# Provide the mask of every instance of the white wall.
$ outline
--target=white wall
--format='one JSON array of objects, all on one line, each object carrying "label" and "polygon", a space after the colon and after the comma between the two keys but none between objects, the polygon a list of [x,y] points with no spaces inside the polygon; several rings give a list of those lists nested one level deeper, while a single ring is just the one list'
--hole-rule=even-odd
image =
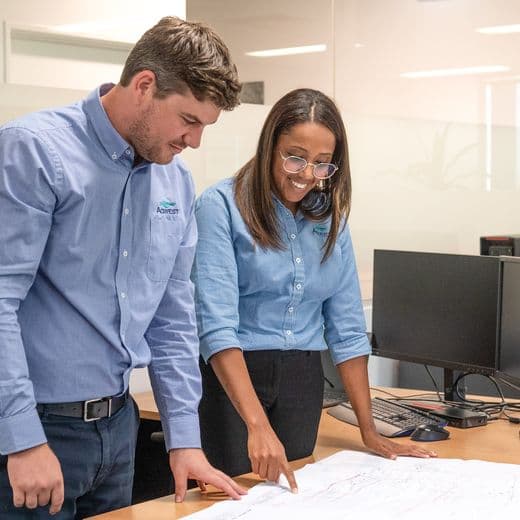
[{"label": "white wall", "polygon": [[3,21],[16,24],[47,26],[62,30],[68,33],[77,33],[102,38],[135,42],[142,32],[153,25],[163,16],[174,15],[185,19],[186,13],[186,0],[149,0],[146,5],[120,0],[113,0],[109,2],[102,0],[91,0],[87,2],[80,0],[0,0],[0,14]]},{"label": "white wall", "polygon": [[[163,16],[174,15],[185,18],[186,12],[185,0],[150,0],[144,10],[142,5],[121,0],[102,1],[62,0],[0,0],[1,33],[0,46],[0,123],[27,112],[44,107],[68,103],[82,97],[102,82],[117,82],[129,48],[145,30],[152,26]],[[16,36],[18,28],[47,31],[52,35],[61,33],[70,36],[69,41],[65,36],[59,45],[51,38],[44,42],[42,38]],[[101,42],[87,45],[83,41],[80,45],[76,37],[90,37]]]}]

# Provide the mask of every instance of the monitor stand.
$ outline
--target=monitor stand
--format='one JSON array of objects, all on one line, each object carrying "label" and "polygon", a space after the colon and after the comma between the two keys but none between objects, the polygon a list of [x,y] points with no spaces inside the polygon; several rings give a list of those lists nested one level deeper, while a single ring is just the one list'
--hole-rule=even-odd
[{"label": "monitor stand", "polygon": [[459,392],[456,391],[455,383],[460,376],[464,372],[457,370],[455,370],[444,368],[444,398],[446,401],[459,402],[463,402],[465,398],[466,389],[465,385],[459,385]]},{"label": "monitor stand", "polygon": [[403,401],[403,404],[429,412],[445,420],[450,426],[454,426],[460,428],[467,428],[486,425],[488,417],[486,413],[471,410],[466,407],[460,407],[454,403],[463,402],[466,393],[466,389],[464,385],[459,385],[459,396],[456,391],[455,382],[460,375],[466,373],[462,371],[448,369],[444,369],[444,398],[445,402],[413,400],[409,398]]}]

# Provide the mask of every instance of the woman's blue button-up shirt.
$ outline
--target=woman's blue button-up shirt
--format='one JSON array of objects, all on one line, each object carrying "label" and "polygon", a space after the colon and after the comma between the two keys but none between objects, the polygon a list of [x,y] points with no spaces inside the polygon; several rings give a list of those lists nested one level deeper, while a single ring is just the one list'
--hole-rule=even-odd
[{"label": "woman's blue button-up shirt", "polygon": [[230,347],[238,347],[244,350],[288,349],[311,350],[330,349],[333,361],[337,364],[370,352],[361,300],[359,285],[350,234],[347,226],[340,232],[331,256],[322,264],[323,248],[330,226],[330,221],[317,222],[308,220],[299,211],[295,216],[276,199],[276,208],[281,228],[281,235],[285,248],[281,250],[263,249],[255,244],[241,216],[234,200],[233,179],[227,179],[206,190],[196,202],[196,214],[199,236],[192,276],[196,290],[196,306],[201,354],[206,361],[215,353]]}]

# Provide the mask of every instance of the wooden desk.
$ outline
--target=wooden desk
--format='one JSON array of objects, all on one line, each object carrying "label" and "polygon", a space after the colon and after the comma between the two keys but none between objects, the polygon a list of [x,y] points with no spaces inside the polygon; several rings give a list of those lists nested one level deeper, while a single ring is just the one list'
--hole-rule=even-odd
[{"label": "wooden desk", "polygon": [[[520,464],[519,427],[503,420],[493,421],[486,426],[467,429],[448,428],[452,434],[447,441],[428,443],[441,457],[449,458],[472,459]],[[170,520],[182,517],[205,508],[226,497],[219,493],[201,493],[195,489],[188,492],[184,503],[176,504],[172,495],[94,517],[97,520]],[[295,468],[302,467],[305,463],[324,458],[343,449],[365,451],[358,428],[341,422],[331,417],[324,411],[322,415],[317,443],[313,457],[292,463]],[[151,392],[133,395],[140,408],[142,418],[159,420],[159,416]],[[236,479],[242,486],[251,487],[259,482],[258,478],[251,474]],[[391,390],[402,396],[412,391]],[[411,442],[406,438],[396,439],[396,442]]]}]

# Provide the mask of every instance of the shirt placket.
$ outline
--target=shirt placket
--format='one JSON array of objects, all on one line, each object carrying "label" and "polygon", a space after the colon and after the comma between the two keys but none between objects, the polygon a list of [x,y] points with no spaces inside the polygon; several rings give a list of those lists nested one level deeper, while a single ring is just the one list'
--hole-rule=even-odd
[{"label": "shirt placket", "polygon": [[130,320],[130,306],[128,290],[128,284],[130,269],[132,252],[131,248],[133,232],[133,220],[131,196],[131,182],[133,171],[130,171],[127,180],[124,191],[121,218],[119,242],[119,252],[116,273],[116,284],[117,294],[120,310],[120,339],[126,347],[126,332],[128,328]]},{"label": "shirt placket", "polygon": [[295,334],[297,309],[303,298],[305,282],[305,272],[301,245],[295,219],[289,211],[284,216],[283,220],[288,241],[289,249],[291,254],[293,274],[292,289],[290,292],[290,300],[286,308],[284,318],[284,330],[285,344],[287,348],[295,348],[297,343],[297,339]]}]

